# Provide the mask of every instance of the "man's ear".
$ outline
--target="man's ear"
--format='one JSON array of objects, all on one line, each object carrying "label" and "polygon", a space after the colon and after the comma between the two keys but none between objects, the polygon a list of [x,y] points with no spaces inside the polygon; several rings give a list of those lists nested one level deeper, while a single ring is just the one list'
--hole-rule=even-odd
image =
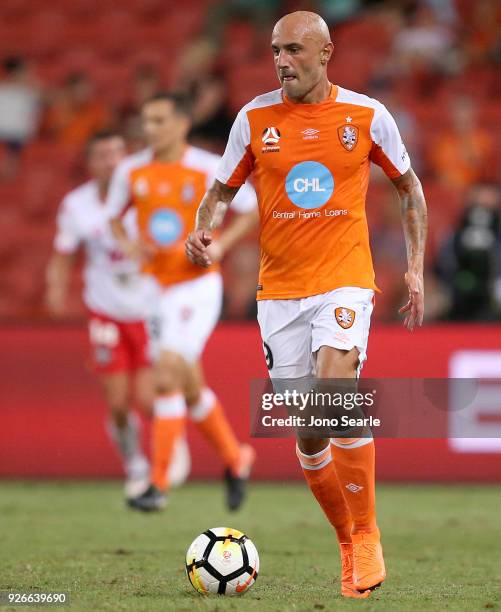
[{"label": "man's ear", "polygon": [[334,48],[333,42],[329,42],[324,48],[321,53],[321,64],[325,64],[329,62],[332,56]]}]

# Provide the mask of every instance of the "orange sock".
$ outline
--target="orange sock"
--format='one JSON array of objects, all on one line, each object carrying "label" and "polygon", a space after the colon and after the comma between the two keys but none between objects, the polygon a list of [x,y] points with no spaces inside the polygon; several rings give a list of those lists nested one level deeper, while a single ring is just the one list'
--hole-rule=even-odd
[{"label": "orange sock", "polygon": [[169,466],[172,460],[176,440],[184,433],[186,418],[186,406],[183,393],[175,392],[168,395],[160,396],[155,399],[154,406],[154,413],[152,425],[151,472],[151,481],[159,490],[164,491],[168,488],[169,484],[167,475]]},{"label": "orange sock", "polygon": [[354,440],[348,440],[336,439],[331,442],[331,451],[335,469],[353,521],[353,533],[373,531],[377,527],[375,509],[375,447],[373,439],[361,438]]},{"label": "orange sock", "polygon": [[240,445],[227,419],[221,404],[213,392],[208,388],[203,388],[199,402],[190,408],[189,415],[198,428],[213,447],[221,458],[224,464],[237,474],[240,466]]},{"label": "orange sock", "polygon": [[296,452],[308,485],[331,524],[335,528],[339,543],[351,543],[351,517],[347,506],[334,469],[329,445],[322,451],[314,455],[306,455],[296,447]]}]

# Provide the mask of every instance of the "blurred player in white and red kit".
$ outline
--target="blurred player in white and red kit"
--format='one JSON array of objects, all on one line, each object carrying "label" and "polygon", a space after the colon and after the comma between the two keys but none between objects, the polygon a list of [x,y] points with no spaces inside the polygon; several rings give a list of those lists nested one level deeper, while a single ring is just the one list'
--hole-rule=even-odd
[{"label": "blurred player in white and red kit", "polygon": [[[90,179],[66,195],[60,206],[53,252],[47,270],[46,304],[51,314],[57,318],[65,315],[68,290],[77,252],[83,245],[85,250],[84,289],[83,299],[89,313],[89,337],[91,348],[90,359],[93,369],[100,379],[110,414],[107,430],[121,457],[127,478],[126,493],[128,497],[138,495],[148,485],[149,463],[140,446],[140,422],[136,414],[129,409],[132,395],[145,413],[151,413],[153,393],[146,322],[149,302],[149,280],[141,275],[138,264],[123,255],[109,228],[104,205],[113,170],[126,155],[124,139],[115,132],[103,131],[92,137],[87,146],[87,162]],[[184,440],[178,448],[176,465],[171,476],[177,483],[186,477],[189,466],[189,452]],[[131,212],[124,221],[131,236],[136,233],[135,215]]]},{"label": "blurred player in white and red kit", "polygon": [[[220,402],[204,381],[200,360],[205,344],[219,318],[222,300],[222,280],[217,263],[228,249],[257,224],[256,194],[251,186],[243,184],[233,203],[236,214],[211,247],[214,265],[205,270],[189,262],[184,254],[184,242],[193,223],[200,200],[214,178],[220,157],[190,145],[186,141],[190,126],[190,105],[187,97],[174,93],[159,93],[143,105],[142,116],[145,135],[150,148],[129,157],[118,166],[111,183],[107,203],[114,233],[124,252],[142,262],[142,271],[152,277],[157,289],[157,297],[154,301],[160,328],[156,343],[155,380],[157,395],[154,402],[151,485],[143,495],[128,501],[131,507],[145,511],[162,509],[170,483],[166,474],[173,457],[173,445],[178,436],[183,435],[187,414],[192,419],[221,458],[224,465],[227,490],[227,504],[230,510],[238,509],[244,498],[245,486],[254,458],[254,450],[248,445],[239,443],[227,420]],[[131,239],[127,233],[123,216],[130,206],[137,212],[138,239]]]}]

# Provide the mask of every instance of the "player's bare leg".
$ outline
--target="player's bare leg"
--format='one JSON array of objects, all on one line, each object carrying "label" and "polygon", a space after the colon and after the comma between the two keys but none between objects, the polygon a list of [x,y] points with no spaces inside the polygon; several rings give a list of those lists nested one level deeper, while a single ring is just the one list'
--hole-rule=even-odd
[{"label": "player's bare leg", "polygon": [[225,477],[227,497],[227,505],[230,510],[237,510],[244,501],[246,492],[246,483],[250,475],[251,469],[255,459],[255,451],[248,445],[239,443],[225,415],[223,407],[214,393],[205,383],[201,364],[197,362],[187,365],[185,381],[185,395],[188,406],[188,414],[198,428],[220,457],[225,467]]},{"label": "player's bare leg", "polygon": [[136,496],[146,488],[148,482],[149,464],[141,449],[140,436],[140,420],[130,409],[130,380],[128,372],[119,372],[101,376],[101,381],[106,401],[109,408],[109,420],[107,424],[107,431],[122,460],[126,478],[125,492],[127,497]]},{"label": "player's bare leg", "polygon": [[145,416],[151,418],[153,414],[153,406],[155,395],[155,384],[153,368],[149,367],[145,367],[137,370],[134,374],[132,382],[135,402]]},{"label": "player's bare leg", "polygon": [[[351,540],[353,547],[353,586],[362,592],[380,585],[386,576],[379,531],[376,523],[375,500],[375,449],[372,437],[353,439],[335,438],[331,440],[331,452],[335,470],[347,505],[351,514],[352,524]],[[358,365],[358,352],[355,348],[350,351],[341,350],[322,345],[317,354],[317,378],[356,378]]]}]

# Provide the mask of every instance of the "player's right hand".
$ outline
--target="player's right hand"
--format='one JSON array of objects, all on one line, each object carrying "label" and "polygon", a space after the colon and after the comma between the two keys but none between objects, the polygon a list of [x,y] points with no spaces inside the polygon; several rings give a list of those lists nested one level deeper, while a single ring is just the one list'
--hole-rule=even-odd
[{"label": "player's right hand", "polygon": [[193,263],[202,267],[209,267],[212,263],[211,259],[207,251],[207,247],[212,243],[212,236],[210,232],[201,229],[190,233],[185,243],[185,248],[188,259]]},{"label": "player's right hand", "polygon": [[424,299],[423,276],[422,270],[418,272],[409,270],[405,275],[405,282],[408,288],[409,294],[409,299],[406,305],[400,308],[398,312],[401,314],[405,314],[404,325],[409,331],[413,331],[416,326],[422,326],[424,314]]}]

